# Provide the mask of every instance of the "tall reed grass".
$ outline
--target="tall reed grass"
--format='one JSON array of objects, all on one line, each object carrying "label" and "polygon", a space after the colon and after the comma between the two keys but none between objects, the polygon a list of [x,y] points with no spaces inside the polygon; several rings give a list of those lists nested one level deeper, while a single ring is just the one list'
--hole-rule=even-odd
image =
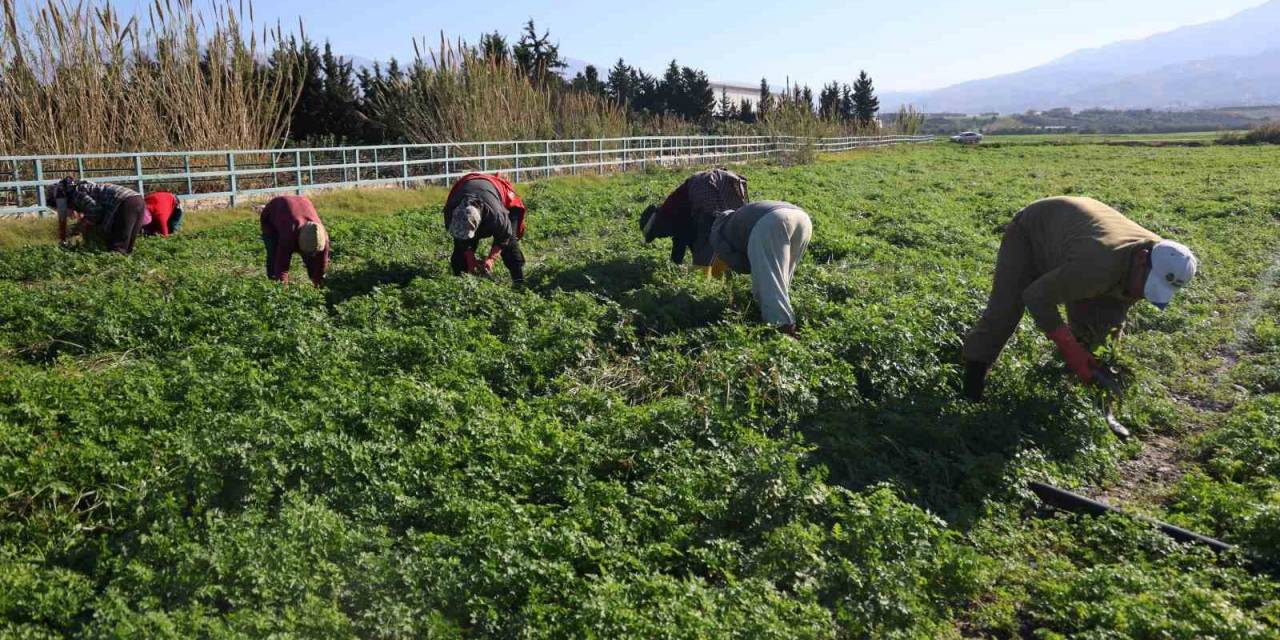
[{"label": "tall reed grass", "polygon": [[143,17],[124,18],[107,2],[99,6],[84,0],[3,0],[3,36],[0,40],[0,154],[68,153],[273,147],[287,136],[288,115],[297,98],[300,70],[291,61],[297,56],[269,56],[265,53],[288,44],[280,27],[257,29],[253,23],[253,4],[234,4],[229,0],[211,0],[208,10],[197,10],[191,0],[154,0]]},{"label": "tall reed grass", "polygon": [[629,132],[627,114],[622,107],[594,95],[531,83],[525,71],[508,61],[486,58],[460,40],[455,46],[442,36],[438,48],[426,50],[415,40],[415,61],[406,77],[384,91],[382,103],[373,105],[377,119],[396,122],[412,142],[452,142],[474,140],[517,140],[622,136]]}]

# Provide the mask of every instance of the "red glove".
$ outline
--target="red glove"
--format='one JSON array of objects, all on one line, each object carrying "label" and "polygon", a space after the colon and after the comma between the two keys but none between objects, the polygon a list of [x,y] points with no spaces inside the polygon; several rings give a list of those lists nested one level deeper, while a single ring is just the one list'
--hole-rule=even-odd
[{"label": "red glove", "polygon": [[1093,382],[1095,377],[1093,371],[1100,366],[1096,359],[1081,345],[1065,324],[1051,331],[1046,335],[1056,344],[1062,357],[1067,365],[1077,376],[1084,383],[1088,384]]},{"label": "red glove", "polygon": [[467,273],[475,273],[477,268],[477,262],[474,251],[468,250],[464,252],[464,257]]},{"label": "red glove", "polygon": [[495,243],[490,249],[486,258],[480,266],[480,274],[489,274],[494,266],[495,260],[502,251],[502,247]]}]

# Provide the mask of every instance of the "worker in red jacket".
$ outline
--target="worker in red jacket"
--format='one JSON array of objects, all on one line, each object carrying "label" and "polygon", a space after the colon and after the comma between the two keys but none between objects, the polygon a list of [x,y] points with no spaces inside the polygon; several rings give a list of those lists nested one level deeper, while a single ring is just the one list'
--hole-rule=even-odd
[{"label": "worker in red jacket", "polygon": [[292,256],[295,252],[300,253],[311,281],[317,286],[322,286],[330,255],[329,237],[311,201],[303,196],[279,196],[267,203],[260,216],[261,229],[266,251],[266,270],[269,278],[287,283]]},{"label": "worker in red jacket", "polygon": [[[524,281],[524,257],[519,244],[525,233],[525,207],[510,182],[496,175],[471,173],[464,176],[453,185],[443,210],[445,226],[454,240],[454,247],[450,262],[453,274],[469,273],[486,274],[490,272],[495,259],[500,255],[514,282],[518,284]],[[480,240],[492,237],[493,242],[487,256],[481,260],[476,257]]]},{"label": "worker in red jacket", "polygon": [[170,192],[149,192],[145,197],[145,205],[152,221],[143,227],[143,233],[149,235],[158,235],[168,237],[171,233],[175,233],[181,228],[183,217],[183,211],[180,203],[176,195]]}]

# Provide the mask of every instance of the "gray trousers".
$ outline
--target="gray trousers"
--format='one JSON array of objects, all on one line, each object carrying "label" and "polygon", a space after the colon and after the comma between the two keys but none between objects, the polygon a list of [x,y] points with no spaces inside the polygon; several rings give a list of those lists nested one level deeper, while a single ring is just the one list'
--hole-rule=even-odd
[{"label": "gray trousers", "polygon": [[762,217],[753,227],[749,237],[747,250],[751,271],[753,293],[761,309],[763,319],[767,324],[778,326],[796,324],[796,317],[789,298],[789,290],[796,268],[803,256],[812,237],[812,222],[805,212],[797,208],[787,208],[771,212]]}]

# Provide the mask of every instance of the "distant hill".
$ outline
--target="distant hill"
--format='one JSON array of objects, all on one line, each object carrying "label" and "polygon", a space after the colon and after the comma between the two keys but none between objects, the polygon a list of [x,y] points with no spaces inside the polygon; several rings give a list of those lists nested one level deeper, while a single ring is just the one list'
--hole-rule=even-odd
[{"label": "distant hill", "polygon": [[1182,28],[1138,40],[1120,42],[1098,48],[1078,51],[1044,65],[1012,74],[966,82],[934,91],[882,94],[882,106],[891,110],[902,104],[913,104],[929,112],[981,113],[995,111],[1006,113],[1057,107],[1086,108],[1202,108],[1280,102],[1280,0],[1274,0],[1219,21]]}]

